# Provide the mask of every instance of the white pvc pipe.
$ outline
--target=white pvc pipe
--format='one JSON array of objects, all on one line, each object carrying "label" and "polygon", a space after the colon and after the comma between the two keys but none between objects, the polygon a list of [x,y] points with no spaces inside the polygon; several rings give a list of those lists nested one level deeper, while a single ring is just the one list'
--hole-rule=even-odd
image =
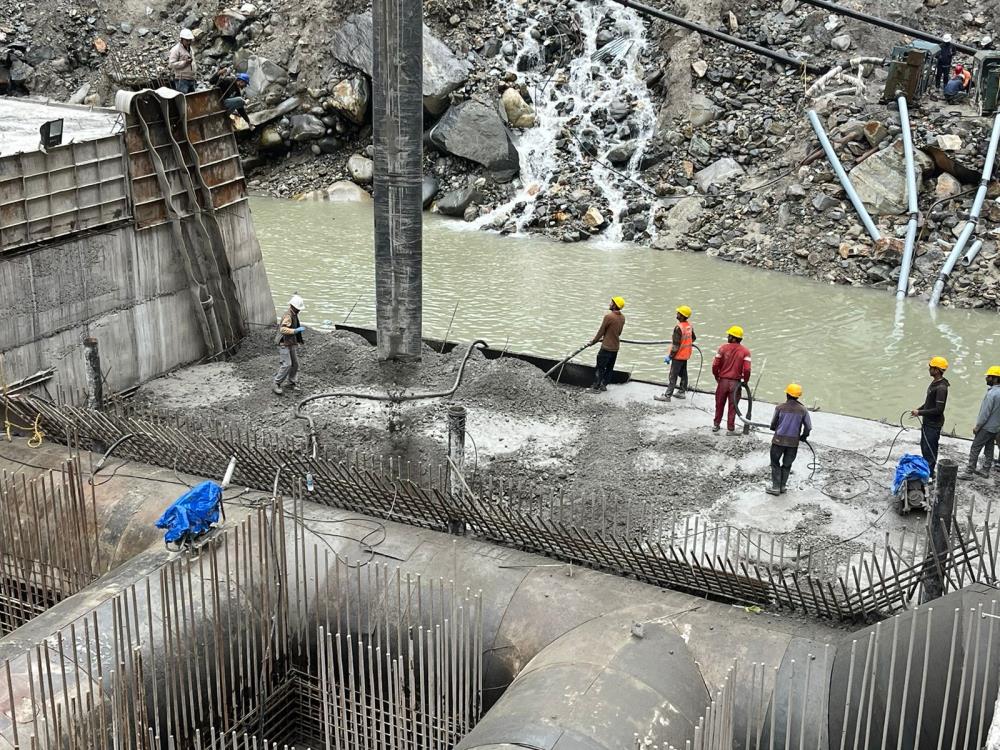
[{"label": "white pvc pipe", "polygon": [[876,242],[881,239],[881,235],[860,198],[854,188],[823,128],[815,111],[810,109],[806,114],[832,167],[869,235]]},{"label": "white pvc pipe", "polygon": [[900,96],[897,101],[899,110],[904,148],[904,153],[906,176],[907,200],[909,219],[905,238],[901,269],[897,287],[896,298],[905,298],[908,294],[909,280],[917,231],[918,215],[918,198],[914,159],[914,153],[906,100],[904,96]]},{"label": "white pvc pipe", "polygon": [[961,264],[962,262],[963,267],[969,267],[975,259],[981,249],[983,244],[982,240],[976,240],[973,244],[970,249],[962,259]]},{"label": "white pvc pipe", "polygon": [[[949,257],[949,262],[953,256],[957,259],[968,242],[977,225],[982,206],[986,196],[989,180],[992,174],[998,146],[1000,139],[1000,113],[995,118],[981,179],[968,219],[961,234],[956,242]],[[930,306],[935,306],[936,302],[932,294]]]}]

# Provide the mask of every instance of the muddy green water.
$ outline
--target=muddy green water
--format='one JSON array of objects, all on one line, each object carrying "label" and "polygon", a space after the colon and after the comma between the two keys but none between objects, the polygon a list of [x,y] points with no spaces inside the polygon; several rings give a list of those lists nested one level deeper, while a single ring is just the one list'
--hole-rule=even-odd
[{"label": "muddy green water", "polygon": [[[743,325],[754,360],[754,383],[761,374],[757,396],[778,400],[788,381],[802,383],[805,402],[828,411],[898,421],[901,412],[921,404],[927,382],[926,359],[940,353],[952,362],[948,377],[952,384],[946,427],[968,435],[985,388],[983,374],[987,366],[1000,363],[1000,317],[994,312],[941,309],[932,314],[921,299],[906,300],[898,307],[892,293],[836,286],[732,264],[698,254],[663,252],[636,246],[605,247],[506,237],[461,229],[462,224],[424,214],[424,336],[443,338],[455,313],[449,338],[466,341],[480,336],[492,345],[561,358],[594,335],[610,295],[624,296],[628,339],[669,339],[676,305],[691,305],[698,342],[709,360],[731,324]],[[307,301],[306,323],[342,322],[354,306],[349,323],[369,326],[374,324],[374,281],[371,207],[350,204],[302,203],[255,197],[251,205],[277,309],[297,290]],[[617,365],[647,379],[664,379],[663,346],[624,346]],[[713,382],[706,360],[701,385]],[[581,355],[581,361],[593,361],[594,348]],[[697,352],[692,361],[692,380],[698,372]]]}]

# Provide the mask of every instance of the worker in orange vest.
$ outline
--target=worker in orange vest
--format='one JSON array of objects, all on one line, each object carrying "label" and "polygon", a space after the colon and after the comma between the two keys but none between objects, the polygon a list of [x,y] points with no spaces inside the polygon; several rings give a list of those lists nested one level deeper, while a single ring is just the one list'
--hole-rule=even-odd
[{"label": "worker in orange vest", "polygon": [[712,371],[717,381],[716,398],[716,405],[713,423],[713,432],[719,432],[723,412],[728,403],[727,426],[727,436],[735,436],[735,415],[738,393],[741,383],[748,383],[751,373],[751,351],[741,344],[744,332],[741,326],[733,325],[727,331],[727,343],[721,346],[713,359]]},{"label": "worker in orange vest", "polygon": [[[674,395],[680,399],[686,398],[686,392],[688,388],[688,379],[687,366],[693,350],[693,345],[696,340],[696,336],[692,326],[689,321],[692,311],[688,305],[682,305],[675,309],[677,323],[673,330],[670,350],[664,361],[670,364],[668,385],[663,394],[654,396],[654,400],[669,402]],[[676,394],[674,392],[678,379],[680,379],[680,387]]]},{"label": "worker in orange vest", "polygon": [[968,92],[970,88],[972,79],[972,73],[966,69],[963,65],[957,64],[955,67],[955,74],[961,76],[963,89],[964,91]]}]

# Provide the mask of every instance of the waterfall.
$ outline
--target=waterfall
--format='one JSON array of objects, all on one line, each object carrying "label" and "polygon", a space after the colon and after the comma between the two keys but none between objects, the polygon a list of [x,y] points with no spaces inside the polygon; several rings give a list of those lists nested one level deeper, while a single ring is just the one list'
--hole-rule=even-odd
[{"label": "waterfall", "polygon": [[[586,0],[572,4],[582,45],[581,53],[561,64],[545,60],[545,51],[536,38],[539,20],[529,15],[526,7],[513,2],[508,5],[511,27],[521,29],[515,57],[507,65],[518,73],[532,95],[537,124],[519,134],[520,173],[518,187],[512,199],[472,223],[475,228],[499,228],[513,219],[515,233],[523,233],[535,218],[539,199],[548,196],[559,202],[566,187],[555,182],[570,163],[585,165],[596,194],[603,197],[611,211],[603,212],[609,225],[599,237],[611,242],[622,241],[622,220],[628,209],[627,189],[643,191],[650,206],[647,212],[647,232],[654,238],[653,212],[656,208],[652,189],[642,181],[639,165],[656,130],[656,115],[638,61],[646,45],[646,31],[642,19],[630,9],[614,4]],[[601,31],[605,42],[609,31],[615,39],[613,53],[596,62],[592,56],[600,49],[598,38]],[[607,156],[617,147],[635,148],[626,164],[612,166]],[[560,150],[556,143],[568,133],[568,150]],[[612,117],[612,108],[617,103],[620,122]]]}]

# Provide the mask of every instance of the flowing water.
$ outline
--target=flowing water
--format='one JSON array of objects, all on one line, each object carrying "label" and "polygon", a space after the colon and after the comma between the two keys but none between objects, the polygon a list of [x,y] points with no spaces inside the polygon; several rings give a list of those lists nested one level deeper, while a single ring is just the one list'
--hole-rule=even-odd
[{"label": "flowing water", "polygon": [[[670,338],[676,305],[690,304],[700,346],[709,359],[731,324],[743,325],[753,355],[758,397],[776,401],[789,381],[802,383],[805,402],[827,411],[898,421],[901,413],[921,404],[927,382],[926,360],[937,353],[951,360],[947,429],[969,434],[985,387],[983,375],[988,365],[1000,364],[1000,317],[996,312],[944,309],[931,313],[924,299],[907,300],[898,308],[891,293],[826,284],[733,264],[703,255],[663,252],[629,244],[607,249],[586,243],[564,244],[540,238],[509,238],[486,232],[454,231],[459,222],[424,215],[424,335],[459,340],[481,337],[495,346],[556,357],[564,356],[593,336],[612,294],[626,298],[626,338],[649,340]],[[253,199],[251,205],[277,309],[283,308],[294,291],[307,299],[306,323],[341,322],[350,311],[350,324],[374,325],[373,220],[371,206]],[[662,346],[624,346],[617,366],[647,380],[665,378]],[[702,387],[713,383],[708,361],[701,375]],[[579,360],[592,363],[596,351],[589,349]],[[695,352],[690,377],[697,377],[699,361]]]}]

